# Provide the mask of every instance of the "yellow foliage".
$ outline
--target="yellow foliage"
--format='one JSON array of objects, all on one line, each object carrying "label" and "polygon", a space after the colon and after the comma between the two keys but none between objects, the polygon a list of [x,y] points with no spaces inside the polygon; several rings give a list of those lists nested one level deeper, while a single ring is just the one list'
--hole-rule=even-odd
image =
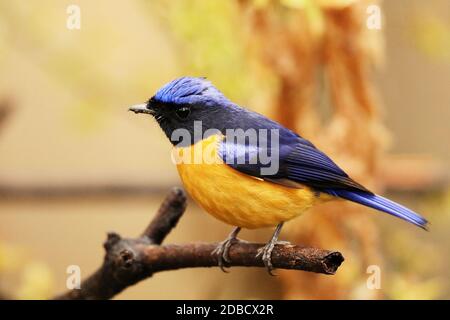
[{"label": "yellow foliage", "polygon": [[428,56],[435,59],[444,60],[450,63],[450,24],[447,22],[434,15],[428,14],[430,15],[421,15],[414,18],[412,35],[415,43],[418,49]]},{"label": "yellow foliage", "polygon": [[53,292],[53,277],[50,270],[47,265],[40,262],[31,262],[26,265],[22,274],[22,282],[17,292],[17,299],[46,299],[50,298]]},{"label": "yellow foliage", "polygon": [[25,252],[22,248],[17,246],[4,243],[0,243],[0,273],[11,272],[17,269],[21,265],[22,265],[25,258]]},{"label": "yellow foliage", "polygon": [[435,278],[429,280],[423,281],[419,281],[415,279],[407,278],[403,277],[403,275],[397,275],[390,281],[392,281],[387,291],[389,296],[393,299],[414,300],[437,299],[440,295],[443,289],[443,279]]},{"label": "yellow foliage", "polygon": [[[50,270],[47,265],[41,262],[32,260],[27,256],[27,252],[23,247],[4,243],[0,243],[0,275],[7,281],[3,281],[1,289],[5,290],[4,294],[15,298],[24,299],[47,299],[53,294],[54,280]],[[16,290],[17,285],[15,279],[19,279],[18,289]]]},{"label": "yellow foliage", "polygon": [[280,3],[288,7],[293,8],[300,9],[304,9],[311,6],[324,8],[325,9],[329,8],[336,9],[341,9],[349,6],[353,4],[359,0],[280,0]]}]

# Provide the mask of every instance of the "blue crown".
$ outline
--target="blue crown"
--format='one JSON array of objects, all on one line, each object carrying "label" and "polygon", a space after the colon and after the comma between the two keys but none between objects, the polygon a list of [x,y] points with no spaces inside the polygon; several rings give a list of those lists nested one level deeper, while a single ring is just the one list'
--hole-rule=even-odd
[{"label": "blue crown", "polygon": [[227,98],[207,80],[205,78],[189,77],[181,77],[170,82],[159,89],[153,98],[155,100],[163,103],[186,104],[196,104],[198,103],[207,105],[228,102]]}]

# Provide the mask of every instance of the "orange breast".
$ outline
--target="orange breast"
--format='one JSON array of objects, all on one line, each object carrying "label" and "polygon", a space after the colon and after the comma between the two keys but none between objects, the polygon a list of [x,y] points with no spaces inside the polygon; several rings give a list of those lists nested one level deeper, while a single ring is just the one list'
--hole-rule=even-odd
[{"label": "orange breast", "polygon": [[[265,181],[242,173],[221,162],[216,151],[222,137],[214,135],[189,147],[174,149],[174,159],[178,161],[177,168],[185,188],[194,200],[209,213],[218,219],[231,225],[250,229],[273,226],[298,216],[317,202],[325,201],[324,197],[317,197],[309,187],[293,188]],[[208,163],[198,163],[204,155]],[[186,163],[195,161],[195,151],[197,163]],[[215,162],[210,160],[214,158]]]}]

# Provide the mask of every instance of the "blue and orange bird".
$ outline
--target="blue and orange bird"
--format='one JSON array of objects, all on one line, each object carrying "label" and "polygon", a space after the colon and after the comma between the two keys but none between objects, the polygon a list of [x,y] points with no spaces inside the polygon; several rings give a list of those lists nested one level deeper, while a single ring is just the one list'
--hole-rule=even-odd
[{"label": "blue and orange bird", "polygon": [[[228,253],[231,245],[238,240],[237,235],[242,228],[251,229],[276,226],[273,238],[258,252],[269,272],[272,270],[271,255],[284,222],[299,216],[309,208],[323,202],[338,199],[345,199],[393,215],[424,229],[427,229],[427,220],[411,210],[386,198],[375,194],[353,180],[325,154],[316,148],[312,143],[290,130],[258,113],[247,110],[230,101],[205,78],[181,77],[163,86],[147,103],[131,107],[130,110],[136,113],[144,113],[152,115],[174,146],[177,168],[185,189],[199,205],[216,218],[235,227],[228,237],[215,249],[221,269],[229,262]],[[252,139],[251,132],[257,132],[257,139]]]}]

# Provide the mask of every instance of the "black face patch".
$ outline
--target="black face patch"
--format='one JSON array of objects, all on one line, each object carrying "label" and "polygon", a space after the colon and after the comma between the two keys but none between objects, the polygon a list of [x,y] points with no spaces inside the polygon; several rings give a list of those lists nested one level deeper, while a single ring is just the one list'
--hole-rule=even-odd
[{"label": "black face patch", "polygon": [[180,142],[180,136],[190,135],[189,140],[184,138],[180,146],[186,146],[191,145],[205,138],[205,134],[211,129],[216,129],[220,131],[224,128],[224,124],[229,121],[226,119],[232,119],[232,115],[227,112],[225,107],[219,105],[215,106],[191,105],[183,104],[179,105],[171,103],[163,103],[150,100],[150,106],[155,112],[155,119],[167,136],[173,145],[178,145]]}]

